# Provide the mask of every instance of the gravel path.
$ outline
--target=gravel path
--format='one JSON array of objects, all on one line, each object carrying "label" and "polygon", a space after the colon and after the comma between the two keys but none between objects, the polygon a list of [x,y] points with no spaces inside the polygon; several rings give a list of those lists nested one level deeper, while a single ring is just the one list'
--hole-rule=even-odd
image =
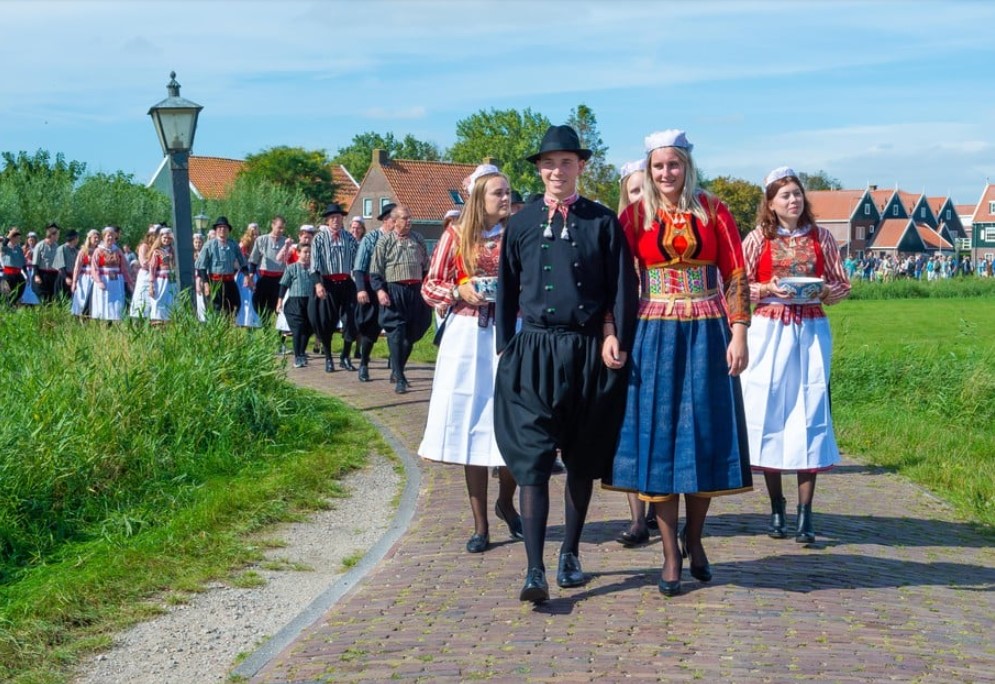
[{"label": "gravel path", "polygon": [[187,684],[225,681],[239,654],[248,654],[292,620],[346,571],[342,560],[364,554],[385,533],[394,515],[394,495],[404,484],[388,458],[374,454],[369,465],[342,480],[350,498],[332,500],[332,509],[316,513],[306,522],[282,525],[267,531],[261,537],[285,541],[286,546],[268,551],[265,556],[272,561],[285,561],[288,568],[306,566],[307,570],[270,570],[260,567],[249,567],[266,580],[264,585],[252,588],[240,588],[214,583],[182,605],[164,606],[167,612],[118,635],[113,648],[97,655],[82,665],[75,680],[76,684]]}]

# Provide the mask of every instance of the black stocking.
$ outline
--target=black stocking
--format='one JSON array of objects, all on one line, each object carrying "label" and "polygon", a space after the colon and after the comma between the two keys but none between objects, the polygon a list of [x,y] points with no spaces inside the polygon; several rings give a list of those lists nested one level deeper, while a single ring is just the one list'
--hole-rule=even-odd
[{"label": "black stocking", "polygon": [[525,544],[527,556],[528,568],[545,568],[543,560],[543,552],[549,509],[549,487],[548,482],[540,485],[521,485],[520,490],[520,514],[522,518]]},{"label": "black stocking", "polygon": [[466,484],[474,520],[475,533],[486,536],[489,532],[487,514],[488,467],[484,466],[474,466],[468,465],[464,467]]},{"label": "black stocking", "polygon": [[572,476],[568,468],[566,480],[565,495],[565,531],[561,553],[570,552],[579,555],[579,545],[582,532],[593,490],[593,480]]}]

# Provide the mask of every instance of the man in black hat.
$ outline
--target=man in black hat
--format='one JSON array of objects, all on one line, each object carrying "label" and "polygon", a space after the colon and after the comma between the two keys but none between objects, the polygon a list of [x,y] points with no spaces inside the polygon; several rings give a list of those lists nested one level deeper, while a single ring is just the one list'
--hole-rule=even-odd
[{"label": "man in black hat", "polygon": [[66,240],[57,250],[53,265],[58,274],[55,285],[55,296],[63,296],[70,300],[72,296],[72,279],[76,261],[79,251],[78,247],[79,235],[76,230],[69,230],[66,235]]},{"label": "man in black hat", "polygon": [[212,286],[217,287],[212,306],[217,313],[222,311],[232,316],[236,315],[241,305],[241,300],[235,279],[239,273],[244,277],[246,287],[250,286],[247,262],[237,242],[229,238],[231,227],[226,216],[219,216],[213,225],[215,236],[204,244],[197,261],[196,270],[203,284],[203,293],[205,298],[210,296]]},{"label": "man in black hat", "polygon": [[55,295],[58,275],[58,271],[54,265],[59,245],[58,244],[60,229],[57,224],[51,223],[46,228],[45,238],[36,244],[32,255],[35,272],[34,279],[34,289],[41,303],[51,302]]},{"label": "man in black hat", "polygon": [[405,374],[406,364],[414,345],[426,332],[431,324],[432,312],[421,296],[421,285],[428,270],[429,260],[424,238],[411,230],[411,211],[404,205],[398,204],[391,212],[395,229],[378,240],[370,265],[371,286],[375,290],[380,308],[380,324],[386,333],[396,393],[407,393],[409,384]]},{"label": "man in black hat", "polygon": [[[496,312],[496,349],[501,355],[496,378],[494,404],[495,437],[502,455],[521,488],[520,503],[529,568],[519,599],[538,603],[549,599],[543,555],[549,504],[549,478],[559,449],[566,464],[565,533],[559,556],[557,584],[563,588],[585,584],[579,558],[579,543],[595,479],[610,475],[626,401],[626,355],[631,347],[637,306],[636,280],[631,254],[614,212],[577,194],[577,181],[592,151],[582,148],[576,132],[568,126],[553,126],[546,132],[539,151],[527,159],[536,165],[546,190],[542,200],[529,203],[509,220],[501,252]],[[521,330],[515,333],[520,314]]]},{"label": "man in black hat", "polygon": [[338,203],[329,204],[321,217],[326,221],[313,240],[312,249],[311,267],[315,284],[315,296],[310,299],[308,312],[312,327],[322,344],[325,357],[325,372],[334,372],[334,363],[331,353],[331,341],[333,333],[340,322],[342,326],[343,348],[338,364],[342,369],[355,370],[350,357],[351,348],[355,337],[356,288],[351,275],[358,245],[354,237],[343,228],[343,218],[346,212]]},{"label": "man in black hat", "polygon": [[369,363],[371,351],[382,330],[379,321],[379,303],[376,293],[371,284],[369,275],[371,260],[377,244],[382,236],[391,232],[394,226],[394,221],[390,214],[397,205],[388,202],[376,218],[381,222],[381,226],[365,234],[357,251],[353,269],[353,276],[357,291],[356,321],[359,341],[360,361],[358,376],[360,382],[370,381],[369,370]]}]

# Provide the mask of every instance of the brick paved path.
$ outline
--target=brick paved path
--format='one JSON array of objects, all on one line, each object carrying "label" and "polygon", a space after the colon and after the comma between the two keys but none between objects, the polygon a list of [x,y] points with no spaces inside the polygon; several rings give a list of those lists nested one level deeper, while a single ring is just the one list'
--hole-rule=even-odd
[{"label": "brick paved path", "polygon": [[[704,539],[716,578],[706,586],[684,574],[685,595],[667,600],[655,589],[662,557],[658,542],[642,549],[626,550],[612,540],[625,525],[628,510],[623,495],[596,489],[580,552],[589,585],[562,591],[551,582],[552,601],[538,609],[517,600],[525,564],[523,544],[510,542],[504,524],[491,519],[492,550],[480,555],[467,554],[463,547],[473,528],[460,468],[422,463],[423,483],[413,523],[384,560],[356,587],[255,675],[253,682],[461,681],[484,680],[512,682],[662,681],[995,682],[995,554],[992,543],[955,517],[947,506],[891,474],[849,461],[818,481],[815,523],[820,542],[812,548],[764,536],[768,503],[761,483],[754,493],[714,500]],[[414,384],[409,395],[394,395],[382,364],[373,366],[374,383],[360,384],[352,373],[324,374],[318,367],[289,372],[294,380],[337,396],[378,418],[413,453],[420,441],[430,392],[431,368],[421,366],[408,373]],[[562,478],[554,477],[546,565],[553,570],[562,528]],[[790,525],[796,498],[786,479]]]}]

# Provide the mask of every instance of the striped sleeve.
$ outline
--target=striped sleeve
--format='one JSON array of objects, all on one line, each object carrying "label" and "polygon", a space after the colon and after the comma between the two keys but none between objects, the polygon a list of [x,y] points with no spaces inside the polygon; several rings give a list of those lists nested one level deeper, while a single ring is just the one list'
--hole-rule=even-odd
[{"label": "striped sleeve", "polygon": [[452,290],[457,284],[456,252],[458,245],[455,232],[451,229],[447,229],[442,235],[433,252],[429,265],[428,274],[422,284],[421,292],[423,298],[428,305],[434,308],[444,305],[451,305],[454,301]]},{"label": "striped sleeve", "polygon": [[824,256],[824,269],[823,278],[829,293],[822,302],[826,305],[835,304],[849,296],[851,289],[851,285],[843,267],[839,248],[834,237],[828,230],[817,226],[818,232],[818,239]]},{"label": "striped sleeve", "polygon": [[759,301],[761,284],[758,280],[758,266],[764,243],[764,239],[761,230],[758,228],[749,233],[743,241],[742,245],[747,275],[749,279],[750,300],[754,302]]}]

